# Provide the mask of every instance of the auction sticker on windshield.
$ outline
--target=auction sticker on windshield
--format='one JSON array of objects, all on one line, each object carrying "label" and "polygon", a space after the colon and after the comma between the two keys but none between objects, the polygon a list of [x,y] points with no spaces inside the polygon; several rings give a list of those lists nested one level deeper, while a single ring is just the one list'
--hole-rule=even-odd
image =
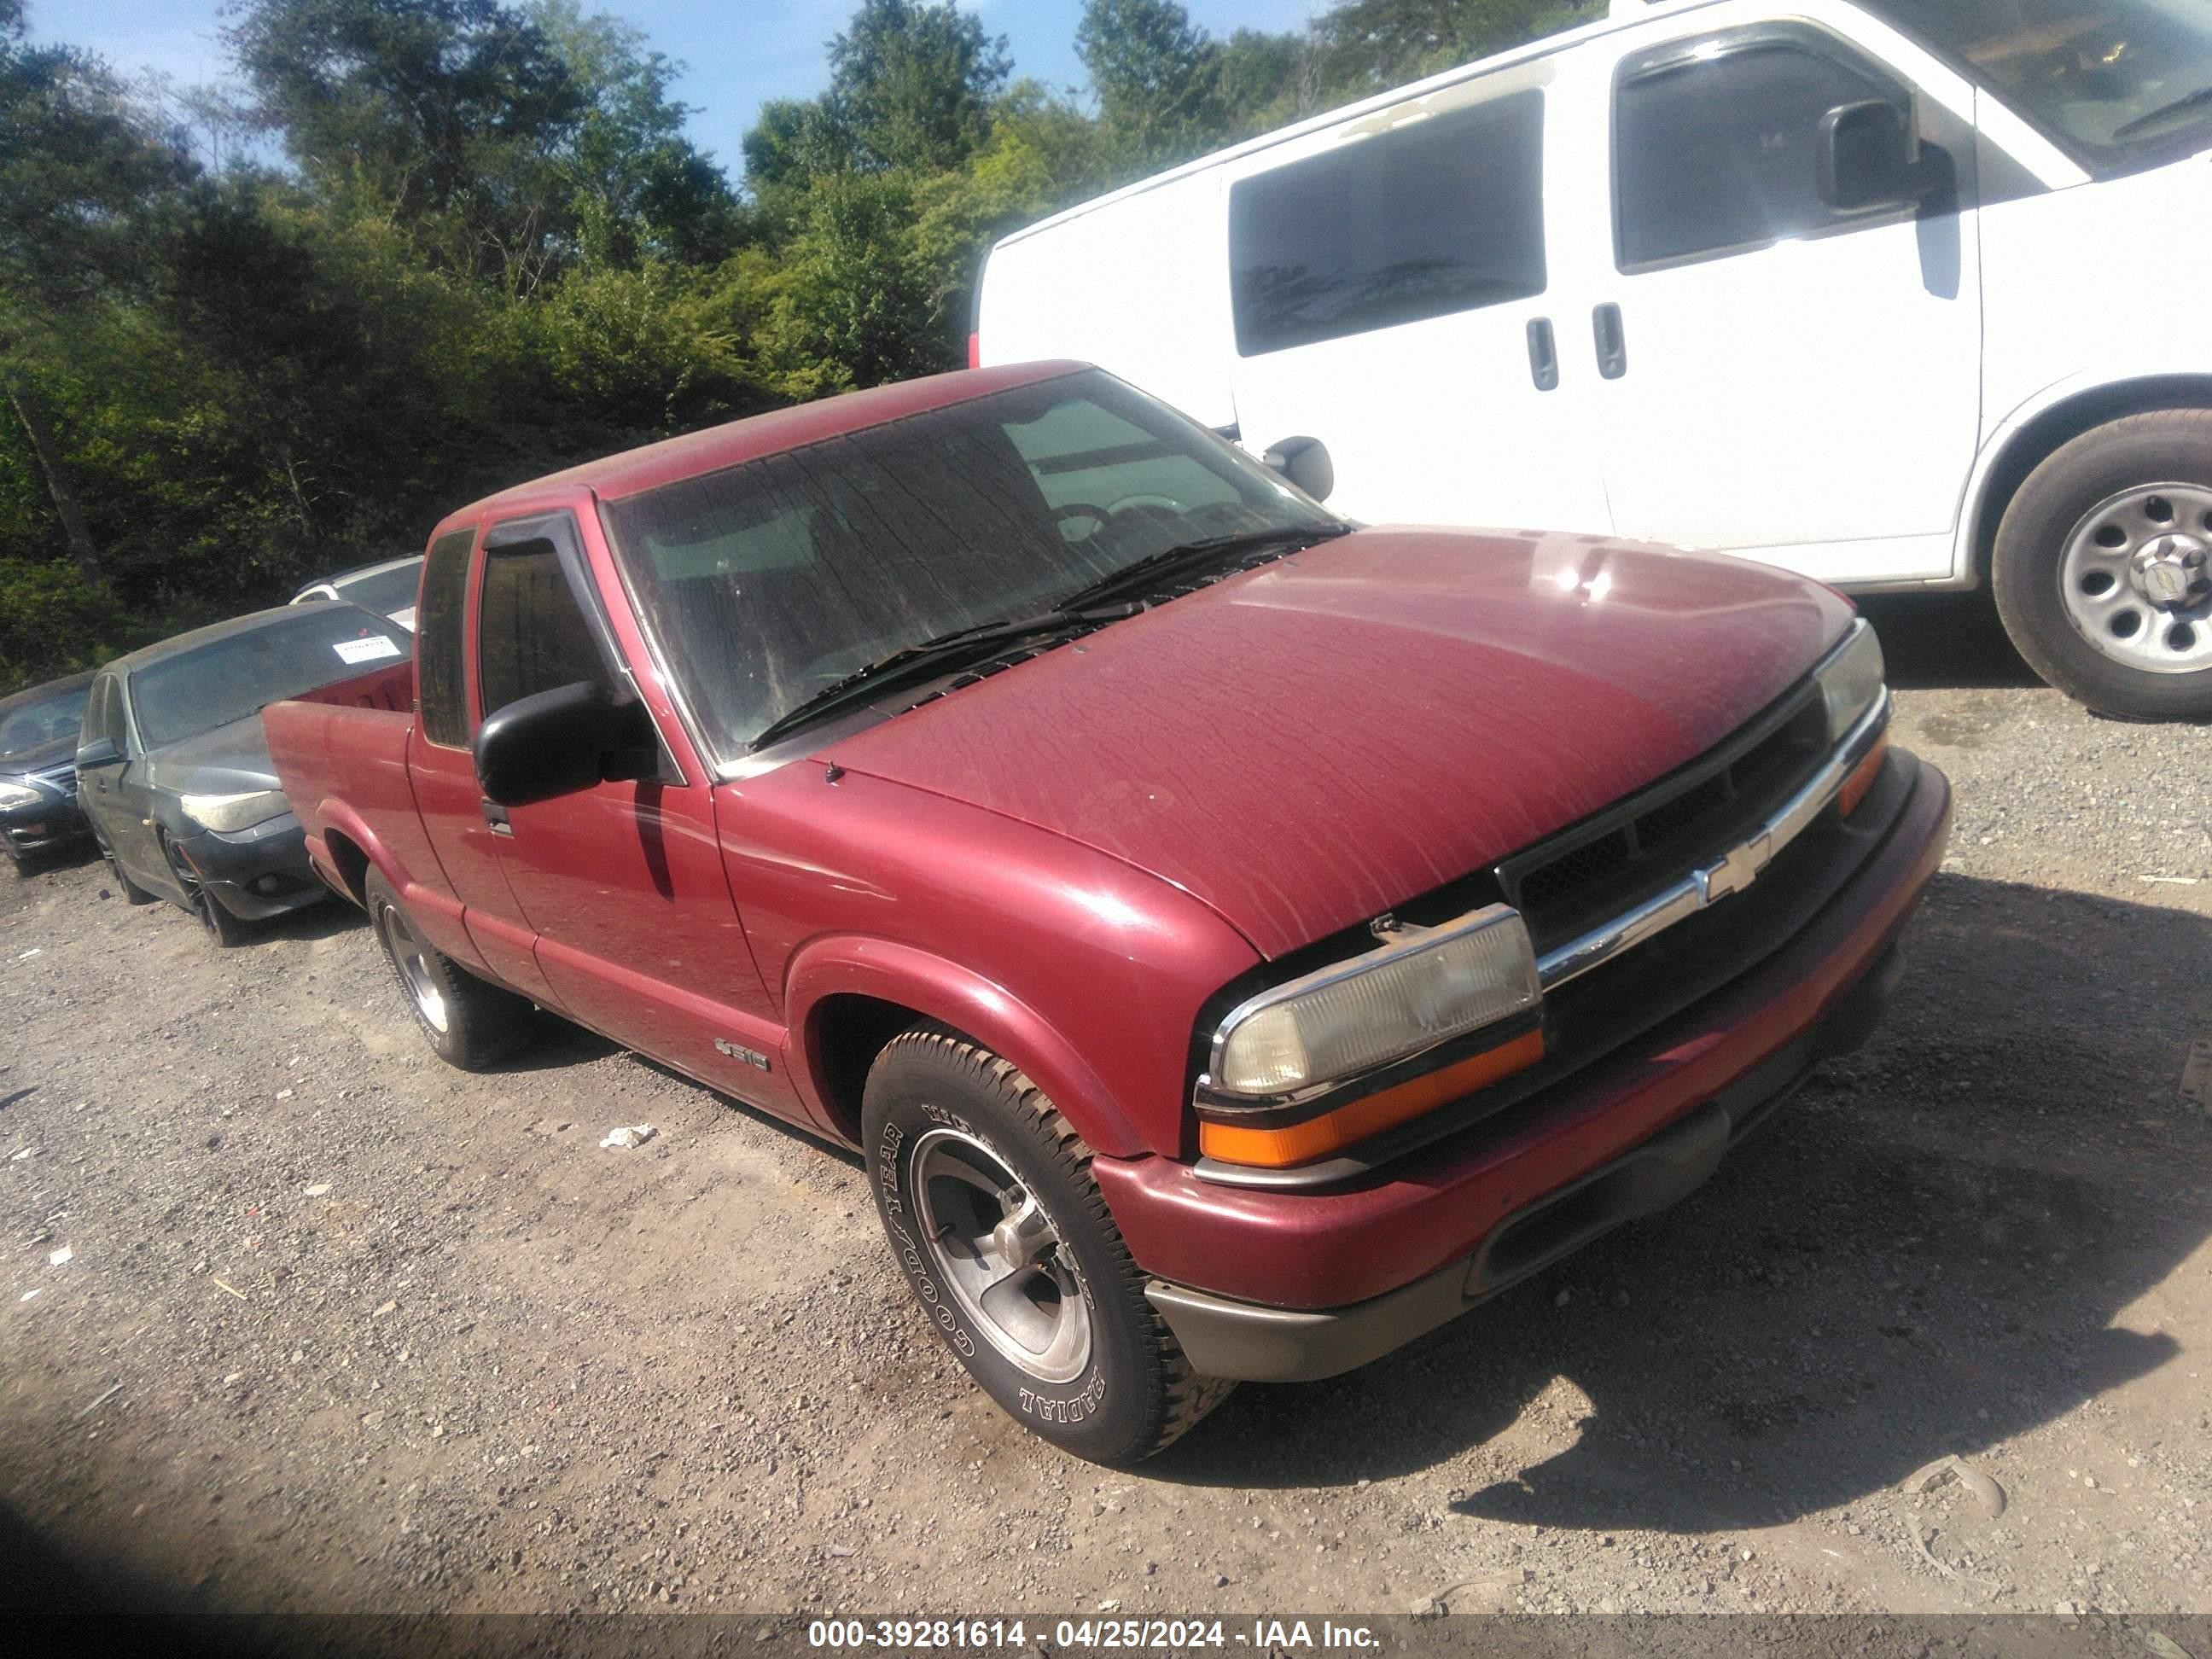
[{"label": "auction sticker on windshield", "polygon": [[333,648],[343,660],[350,665],[356,665],[401,656],[400,647],[393,641],[380,635],[359,639],[335,641]]}]

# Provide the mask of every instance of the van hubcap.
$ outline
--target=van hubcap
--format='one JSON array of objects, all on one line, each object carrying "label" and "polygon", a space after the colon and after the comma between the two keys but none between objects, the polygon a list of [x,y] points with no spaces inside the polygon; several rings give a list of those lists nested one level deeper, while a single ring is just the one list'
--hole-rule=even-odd
[{"label": "van hubcap", "polygon": [[2212,667],[2212,486],[2160,483],[2109,496],[2083,516],[2065,541],[2060,565],[2061,593],[2069,622],[2101,653],[2130,667],[2159,673],[2181,673]]},{"label": "van hubcap", "polygon": [[913,1187],[924,1245],[938,1277],[993,1348],[1023,1371],[1042,1382],[1066,1383],[1081,1374],[1091,1361],[1091,1323],[1086,1290],[1052,1219],[1005,1164],[982,1142],[957,1129],[935,1128],[920,1137],[910,1153]]}]

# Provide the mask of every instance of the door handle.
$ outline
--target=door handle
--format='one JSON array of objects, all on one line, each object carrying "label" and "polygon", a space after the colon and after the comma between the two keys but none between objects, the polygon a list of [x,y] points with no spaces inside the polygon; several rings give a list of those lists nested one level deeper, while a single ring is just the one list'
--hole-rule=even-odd
[{"label": "door handle", "polygon": [[1625,330],[1620,308],[1617,303],[1607,302],[1595,307],[1592,314],[1598,370],[1603,379],[1616,380],[1625,375],[1626,366]]},{"label": "door handle", "polygon": [[480,802],[483,816],[492,834],[498,836],[511,838],[514,833],[507,809],[486,798]]},{"label": "door handle", "polygon": [[1553,326],[1548,317],[1530,319],[1526,326],[1527,343],[1532,380],[1538,390],[1548,392],[1559,385],[1559,364]]}]

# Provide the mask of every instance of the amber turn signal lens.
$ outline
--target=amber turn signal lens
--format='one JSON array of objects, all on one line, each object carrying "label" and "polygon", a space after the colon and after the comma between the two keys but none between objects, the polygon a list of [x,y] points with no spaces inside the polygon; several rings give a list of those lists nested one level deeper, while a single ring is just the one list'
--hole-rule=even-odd
[{"label": "amber turn signal lens", "polygon": [[1847,817],[1855,811],[1878,777],[1887,755],[1888,735],[1886,731],[1878,736],[1873,747],[1849,775],[1839,789],[1837,799],[1840,813]]},{"label": "amber turn signal lens", "polygon": [[1200,1125],[1200,1150],[1205,1157],[1249,1166],[1281,1169],[1314,1161],[1535,1064],[1544,1054],[1543,1034],[1538,1028],[1499,1046],[1285,1128],[1267,1128],[1204,1120]]}]

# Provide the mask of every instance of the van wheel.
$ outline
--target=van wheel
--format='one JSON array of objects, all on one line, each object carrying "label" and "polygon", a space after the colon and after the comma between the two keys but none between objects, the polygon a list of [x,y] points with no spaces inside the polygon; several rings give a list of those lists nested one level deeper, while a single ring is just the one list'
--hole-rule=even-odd
[{"label": "van wheel", "polygon": [[380,872],[371,870],[364,879],[363,899],[375,934],[405,994],[410,1009],[433,1050],[447,1062],[468,1072],[483,1070],[514,1051],[530,1036],[536,1019],[535,1007],[527,1000],[468,973],[426,941]]},{"label": "van wheel", "polygon": [[864,1093],[863,1135],[880,1218],[901,1269],[939,1334],[975,1380],[1016,1420],[1069,1452],[1102,1463],[1133,1463],[1166,1448],[1228,1395],[1234,1382],[1198,1376],[1144,1293],[1145,1276],[1133,1261],[1089,1169],[1093,1153],[1038,1089],[1011,1063],[947,1030],[925,1024],[896,1036],[872,1063]]},{"label": "van wheel", "polygon": [[2168,410],[2125,417],[2075,438],[2044,460],[2022,483],[2002,519],[1991,561],[1993,586],[2000,614],[2017,648],[2044,679],[2103,714],[2136,720],[2212,719],[2212,410]]}]

